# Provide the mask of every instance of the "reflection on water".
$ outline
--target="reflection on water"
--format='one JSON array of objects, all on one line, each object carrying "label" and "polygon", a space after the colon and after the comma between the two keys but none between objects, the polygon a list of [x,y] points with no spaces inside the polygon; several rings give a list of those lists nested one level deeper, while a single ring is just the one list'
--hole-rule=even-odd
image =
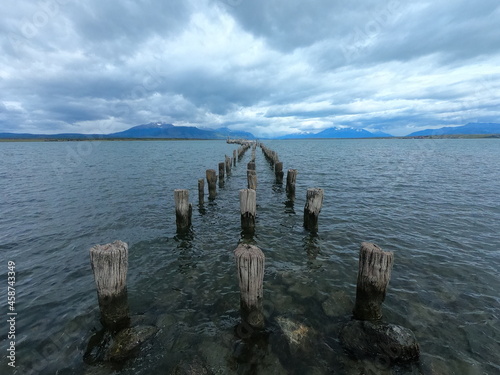
[{"label": "reflection on water", "polygon": [[[256,228],[253,234],[241,233],[238,190],[246,187],[246,166],[250,152],[235,166],[214,200],[207,200],[193,212],[193,227],[185,233],[176,233],[173,189],[188,188],[192,197],[197,197],[197,181],[235,147],[221,142],[104,142],[61,180],[53,178],[52,160],[63,160],[66,150],[60,143],[0,144],[0,175],[7,176],[1,188],[5,204],[0,205],[0,251],[19,264],[19,335],[17,355],[20,366],[13,371],[0,366],[0,372],[19,374],[149,374],[180,373],[185,369],[209,370],[218,374],[362,374],[451,374],[500,373],[498,347],[500,339],[499,254],[500,211],[498,205],[500,150],[497,140],[451,140],[426,143],[432,152],[421,153],[418,140],[313,140],[307,141],[269,141],[267,146],[278,152],[285,166],[299,169],[295,196],[290,200],[282,185],[276,185],[274,172],[258,149],[256,163],[258,179]],[[383,310],[386,321],[413,329],[423,350],[420,363],[394,369],[373,361],[355,361],[345,355],[337,339],[341,326],[351,318],[354,301],[359,243],[368,240],[395,254],[395,262]],[[118,239],[129,243],[128,296],[132,327],[153,327],[157,330],[121,368],[83,362],[89,338],[100,331],[99,312],[88,252],[93,245]],[[257,245],[265,254],[264,298],[265,334],[259,340],[247,342],[234,331],[240,321],[238,284],[233,252],[240,241]],[[304,231],[302,213],[308,187],[324,187],[325,195],[317,234]],[[297,155],[297,148],[310,150],[306,156]]]}]

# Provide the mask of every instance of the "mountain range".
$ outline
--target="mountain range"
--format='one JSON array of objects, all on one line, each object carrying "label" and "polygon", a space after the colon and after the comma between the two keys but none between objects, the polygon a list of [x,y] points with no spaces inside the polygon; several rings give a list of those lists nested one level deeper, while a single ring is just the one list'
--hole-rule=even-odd
[{"label": "mountain range", "polygon": [[[251,133],[243,131],[234,131],[226,127],[214,129],[202,129],[190,126],[175,126],[171,124],[160,122],[152,122],[147,124],[135,126],[124,131],[107,134],[89,134],[67,133],[47,135],[48,134],[34,134],[0,133],[0,139],[40,139],[63,140],[69,139],[74,140],[97,139],[152,139],[156,138],[160,139],[164,138],[171,139],[221,139],[232,138],[255,139],[256,137]],[[381,132],[371,132],[364,129],[358,129],[350,127],[332,127],[316,133],[300,133],[290,134],[278,137],[275,139],[332,138],[363,138],[392,137],[392,135]],[[456,135],[460,134],[467,135],[500,134],[500,124],[494,123],[470,123],[466,125],[455,127],[448,126],[437,129],[427,129],[409,134],[407,137],[435,136],[446,135]]]},{"label": "mountain range", "polygon": [[146,124],[135,126],[124,131],[107,134],[80,134],[76,133],[46,134],[30,134],[24,133],[20,134],[14,133],[0,133],[0,139],[73,139],[77,140],[92,139],[126,139],[130,138],[139,139],[143,138],[146,139],[156,138],[160,139],[164,138],[173,139],[217,139],[236,138],[255,139],[254,135],[248,132],[240,131],[234,131],[227,128],[209,129],[202,129],[190,126],[176,126],[161,122],[154,122]]},{"label": "mountain range", "polygon": [[392,135],[386,133],[380,132],[371,132],[364,129],[358,129],[350,127],[345,128],[335,127],[331,127],[317,133],[300,133],[290,134],[283,136],[278,137],[277,139],[292,139],[315,138],[365,138],[388,137],[392,137]]},{"label": "mountain range", "polygon": [[428,136],[439,135],[467,135],[490,134],[500,134],[500,124],[496,123],[469,123],[463,126],[451,127],[444,127],[437,129],[428,129],[420,131],[415,132],[408,135],[408,137]]}]

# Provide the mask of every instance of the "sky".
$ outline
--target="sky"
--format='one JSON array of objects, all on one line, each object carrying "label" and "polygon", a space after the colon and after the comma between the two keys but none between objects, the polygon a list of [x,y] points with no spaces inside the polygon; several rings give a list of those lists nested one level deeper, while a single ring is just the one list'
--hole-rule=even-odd
[{"label": "sky", "polygon": [[105,134],[124,130],[136,125],[160,121],[177,125],[250,131],[257,136],[269,137],[302,132],[317,132],[330,127],[354,127],[401,136],[427,128],[463,125],[470,122],[500,122],[500,2],[496,0],[358,0],[85,0],[21,0],[3,4],[0,19],[0,132],[53,134],[67,132]]}]

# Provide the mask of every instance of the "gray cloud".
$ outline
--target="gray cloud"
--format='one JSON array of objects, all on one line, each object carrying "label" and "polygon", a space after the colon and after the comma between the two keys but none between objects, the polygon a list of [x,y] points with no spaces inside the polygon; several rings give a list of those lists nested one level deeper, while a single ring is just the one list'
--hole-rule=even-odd
[{"label": "gray cloud", "polygon": [[25,0],[6,7],[0,26],[0,131],[62,132],[109,132],[156,120],[206,127],[223,126],[250,131],[262,136],[345,125],[381,130],[400,135],[428,126],[461,125],[471,121],[497,121],[500,114],[497,94],[500,83],[500,29],[496,26],[500,17],[500,6],[496,0],[443,2],[417,1],[409,3],[398,0],[330,1],[268,0],[143,1],[77,2],[73,0],[44,0],[38,3]]}]

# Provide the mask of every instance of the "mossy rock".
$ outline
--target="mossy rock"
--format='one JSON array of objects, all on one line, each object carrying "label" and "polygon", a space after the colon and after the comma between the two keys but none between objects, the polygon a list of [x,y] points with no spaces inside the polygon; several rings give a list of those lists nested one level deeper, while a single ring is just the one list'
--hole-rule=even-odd
[{"label": "mossy rock", "polygon": [[131,357],[136,349],[144,342],[157,332],[157,328],[152,326],[139,326],[137,327],[127,328],[119,332],[114,338],[107,355],[107,360],[118,362],[123,361]]}]

